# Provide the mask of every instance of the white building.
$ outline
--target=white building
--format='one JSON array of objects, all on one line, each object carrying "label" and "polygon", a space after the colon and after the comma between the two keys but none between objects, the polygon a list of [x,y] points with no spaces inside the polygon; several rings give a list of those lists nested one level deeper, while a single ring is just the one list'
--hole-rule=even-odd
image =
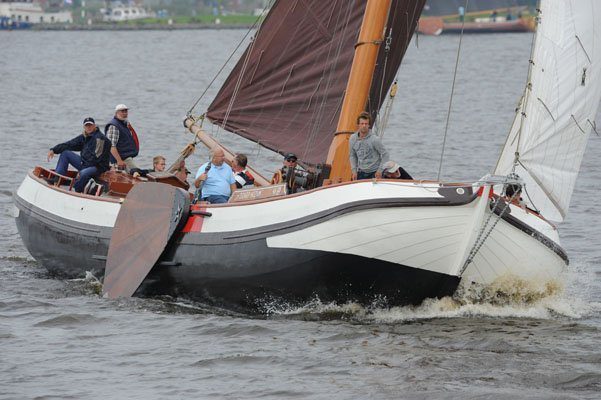
[{"label": "white building", "polygon": [[144,8],[132,6],[118,6],[104,12],[103,20],[111,22],[133,20],[146,18],[153,17],[155,14],[147,12]]},{"label": "white building", "polygon": [[30,0],[16,1],[4,0],[0,0],[0,16],[9,18],[13,21],[17,22],[40,23],[72,23],[73,21],[72,15],[70,11],[49,12],[44,12],[40,5]]}]

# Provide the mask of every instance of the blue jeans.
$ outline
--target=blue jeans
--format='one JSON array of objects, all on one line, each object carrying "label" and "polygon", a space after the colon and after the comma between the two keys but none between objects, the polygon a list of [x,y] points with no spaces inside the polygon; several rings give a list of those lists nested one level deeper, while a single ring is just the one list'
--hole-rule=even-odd
[{"label": "blue jeans", "polygon": [[203,201],[207,201],[212,204],[220,204],[227,203],[229,199],[229,197],[228,196],[218,195],[210,195],[207,197],[203,197],[202,199]]},{"label": "blue jeans", "polygon": [[369,173],[361,171],[358,171],[357,176],[357,180],[367,179],[371,179],[375,177],[375,175],[376,171]]},{"label": "blue jeans", "polygon": [[80,156],[71,151],[63,151],[60,155],[56,168],[56,172],[61,175],[67,175],[69,164],[79,171],[79,176],[76,180],[73,187],[76,192],[82,192],[89,179],[98,175],[98,168],[94,166],[85,168],[82,169],[82,164]]}]

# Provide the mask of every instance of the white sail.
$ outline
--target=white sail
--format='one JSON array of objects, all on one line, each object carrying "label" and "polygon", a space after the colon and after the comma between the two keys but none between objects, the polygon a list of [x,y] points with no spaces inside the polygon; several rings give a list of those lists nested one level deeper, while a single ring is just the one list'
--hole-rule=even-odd
[{"label": "white sail", "polygon": [[589,135],[594,126],[601,95],[601,3],[597,0],[541,0],[540,13],[526,90],[518,109],[517,114],[495,170],[495,174],[506,175],[514,170],[516,151],[518,155],[515,171],[525,182],[527,195],[523,198],[548,219],[561,222],[566,214]]}]

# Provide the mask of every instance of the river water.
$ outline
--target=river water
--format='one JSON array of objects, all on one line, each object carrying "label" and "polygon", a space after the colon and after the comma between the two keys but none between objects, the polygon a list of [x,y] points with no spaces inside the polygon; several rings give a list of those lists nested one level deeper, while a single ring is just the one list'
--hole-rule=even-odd
[{"label": "river water", "polygon": [[[598,398],[601,387],[601,208],[596,200],[601,187],[598,164],[601,159],[601,138],[592,134],[566,223],[561,226],[563,244],[572,261],[561,281],[562,291],[541,298],[528,292],[528,287],[506,288],[511,296],[481,301],[461,297],[428,302],[420,307],[384,309],[322,304],[318,299],[298,309],[272,304],[259,319],[171,299],[133,299],[109,301],[98,296],[98,285],[93,276],[71,281],[52,279],[31,257],[22,244],[13,219],[12,192],[34,164],[51,165],[44,160],[48,147],[78,134],[84,116],[107,122],[117,102],[130,106],[130,119],[142,138],[142,161],[150,166],[152,155],[163,154],[171,161],[191,138],[181,125],[184,115],[246,32],[242,31],[197,31],[75,32],[0,32],[0,125],[1,145],[0,211],[0,399],[164,399],[213,398],[410,399],[503,398],[575,399]],[[477,179],[493,168],[525,82],[532,36],[528,33],[464,37],[442,171],[444,179]],[[436,178],[459,37],[422,37],[411,45],[401,70],[399,92],[384,140],[391,153],[415,178]],[[268,174],[281,158],[220,132],[219,139],[236,151],[244,151]],[[209,157],[202,149],[188,162],[192,170]],[[216,85],[199,104],[202,111],[216,92]]]}]

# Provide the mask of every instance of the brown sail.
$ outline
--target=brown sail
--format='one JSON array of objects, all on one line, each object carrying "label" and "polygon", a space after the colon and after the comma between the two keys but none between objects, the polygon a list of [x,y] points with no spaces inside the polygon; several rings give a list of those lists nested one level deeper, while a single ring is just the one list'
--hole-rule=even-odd
[{"label": "brown sail", "polygon": [[[336,129],[342,101],[366,4],[365,0],[288,0],[276,2],[263,23],[254,41],[249,46],[209,107],[207,117],[228,130],[280,153],[295,152],[304,163],[315,164],[325,161],[332,137]],[[393,28],[393,41],[387,54],[389,63],[373,82],[378,99],[373,103],[380,106],[379,92],[384,78],[384,93],[388,90],[424,4],[424,0],[414,1],[395,0],[391,9],[390,19],[401,26]],[[382,45],[382,64],[385,57]]]}]

